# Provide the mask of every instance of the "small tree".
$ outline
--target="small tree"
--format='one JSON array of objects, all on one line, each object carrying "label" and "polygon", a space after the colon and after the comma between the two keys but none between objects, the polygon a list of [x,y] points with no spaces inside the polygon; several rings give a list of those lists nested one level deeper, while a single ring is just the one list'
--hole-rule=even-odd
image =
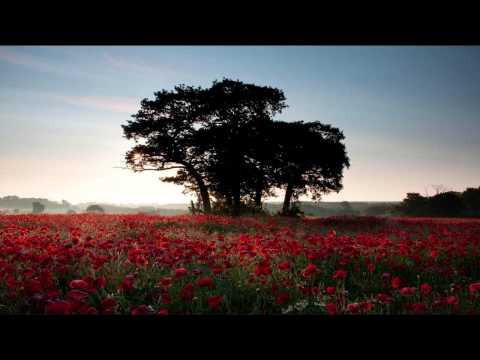
[{"label": "small tree", "polygon": [[429,200],[428,202],[429,197],[425,197],[417,193],[407,193],[406,198],[395,208],[398,212],[404,215],[413,216],[426,216],[429,212]]},{"label": "small tree", "polygon": [[103,213],[105,212],[103,208],[100,206],[95,204],[87,207],[86,212],[89,213]]},{"label": "small tree", "polygon": [[478,188],[468,188],[463,192],[462,196],[463,204],[464,202],[465,214],[468,216],[480,216],[480,187]]},{"label": "small tree", "polygon": [[309,194],[313,200],[319,200],[322,195],[332,191],[339,192],[342,188],[342,180],[344,167],[349,167],[349,161],[343,141],[345,137],[340,130],[329,125],[325,125],[319,122],[311,122],[305,123],[301,121],[288,123],[288,122],[274,122],[273,135],[277,142],[276,154],[272,161],[273,177],[278,187],[285,189],[285,193],[282,212],[289,213],[292,199],[298,199],[300,195]]},{"label": "small tree", "polygon": [[42,213],[45,209],[45,205],[39,202],[33,202],[32,205],[33,209],[32,212],[36,214]]}]

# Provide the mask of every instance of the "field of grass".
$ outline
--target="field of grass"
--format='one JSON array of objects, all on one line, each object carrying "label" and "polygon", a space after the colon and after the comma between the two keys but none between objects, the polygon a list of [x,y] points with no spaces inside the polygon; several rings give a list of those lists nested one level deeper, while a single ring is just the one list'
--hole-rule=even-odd
[{"label": "field of grass", "polygon": [[219,314],[480,314],[480,220],[376,217],[340,217],[293,219],[278,217],[229,217],[198,215],[194,216],[112,215],[73,214],[69,215],[0,215],[0,314],[130,314],[134,315]]}]

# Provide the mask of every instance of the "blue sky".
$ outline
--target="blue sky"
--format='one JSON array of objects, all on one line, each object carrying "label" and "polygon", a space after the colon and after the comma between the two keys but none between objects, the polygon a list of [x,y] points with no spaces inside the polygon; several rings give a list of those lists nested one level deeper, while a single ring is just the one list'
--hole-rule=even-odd
[{"label": "blue sky", "polygon": [[157,173],[136,174],[114,167],[123,165],[123,154],[132,144],[122,137],[121,125],[137,110],[141,99],[152,97],[154,91],[171,88],[181,83],[208,87],[213,80],[228,77],[284,89],[289,108],[276,118],[283,120],[323,121],[344,130],[351,168],[345,172],[344,188],[340,193],[324,196],[325,201],[401,200],[407,192],[432,192],[431,185],[441,184],[453,190],[461,190],[469,186],[480,186],[480,166],[477,158],[480,151],[480,47],[455,47],[285,46],[149,46],[125,47],[97,46],[43,47],[0,47],[0,196],[10,195],[47,197],[54,200],[115,202],[120,203],[167,203],[188,201],[189,197],[182,194],[183,187],[160,183]]}]

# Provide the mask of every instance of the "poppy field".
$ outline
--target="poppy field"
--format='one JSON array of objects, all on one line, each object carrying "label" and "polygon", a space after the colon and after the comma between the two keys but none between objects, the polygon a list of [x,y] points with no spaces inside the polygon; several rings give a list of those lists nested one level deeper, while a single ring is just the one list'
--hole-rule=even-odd
[{"label": "poppy field", "polygon": [[480,220],[458,219],[346,217],[292,219],[280,217],[230,217],[203,215],[160,216],[150,215],[71,214],[67,215],[0,215],[0,314],[91,314],[158,315],[225,314],[480,314]]}]

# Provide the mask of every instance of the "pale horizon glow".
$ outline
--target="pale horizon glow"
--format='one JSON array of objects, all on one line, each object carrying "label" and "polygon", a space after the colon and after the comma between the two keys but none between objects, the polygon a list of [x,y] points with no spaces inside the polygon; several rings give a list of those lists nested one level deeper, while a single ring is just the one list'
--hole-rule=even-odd
[{"label": "pale horizon glow", "polygon": [[181,83],[207,87],[214,80],[226,77],[284,89],[289,108],[275,118],[288,121],[302,120],[329,123],[343,130],[352,167],[345,171],[342,191],[324,196],[323,201],[401,201],[407,192],[434,193],[432,185],[442,184],[449,189],[457,191],[480,186],[480,168],[478,164],[480,124],[480,50],[479,46],[461,47],[387,47],[352,46],[326,47],[258,46],[254,47],[208,46],[127,46],[68,47],[0,46],[0,197],[11,195],[46,198],[56,201],[134,204],[188,203],[193,196],[183,194],[183,187],[160,182],[158,178],[168,173],[153,172],[135,173],[124,169],[124,154],[134,143],[123,138],[121,126],[137,111],[143,98],[152,98],[154,90],[169,89]]}]

